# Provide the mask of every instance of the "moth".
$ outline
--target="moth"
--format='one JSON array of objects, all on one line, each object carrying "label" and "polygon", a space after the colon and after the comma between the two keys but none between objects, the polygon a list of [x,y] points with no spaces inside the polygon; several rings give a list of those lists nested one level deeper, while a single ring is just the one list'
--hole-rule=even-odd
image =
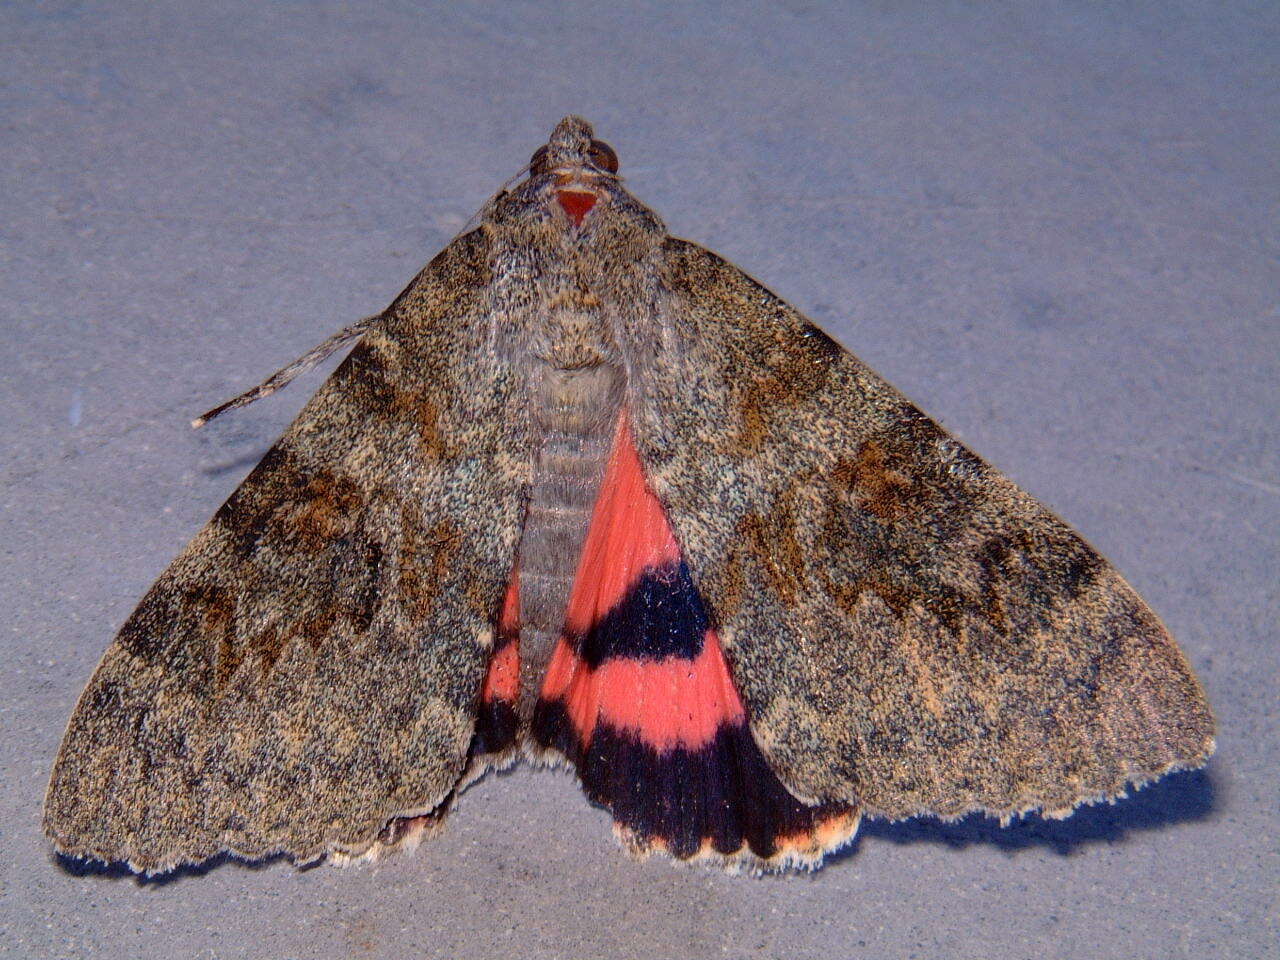
[{"label": "moth", "polygon": [[43,824],[58,851],[157,873],[220,854],[348,862],[412,845],[436,828],[470,781],[519,757],[570,767],[630,850],[754,871],[813,867],[852,838],[861,817],[1062,816],[1175,770],[1202,766],[1213,749],[1214,721],[1199,682],[1159,620],[1111,566],[1062,521],[967,449],[793,308],[719,256],[667,233],[661,220],[623,187],[615,154],[580,117],[562,119],[515,184],[502,190],[381,314],[356,324],[221,411],[273,391],[313,359],[358,336],[358,343],[262,461],[155,583],[122,627],[77,703],[51,775]]}]

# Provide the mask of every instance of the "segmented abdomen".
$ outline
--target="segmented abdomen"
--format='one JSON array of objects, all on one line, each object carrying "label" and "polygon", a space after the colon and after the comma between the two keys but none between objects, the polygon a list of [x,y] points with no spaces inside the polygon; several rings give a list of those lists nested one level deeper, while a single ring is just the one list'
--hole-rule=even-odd
[{"label": "segmented abdomen", "polygon": [[578,562],[611,447],[624,381],[622,370],[605,364],[568,371],[540,364],[534,375],[532,416],[537,444],[533,483],[518,558],[520,640],[519,645],[520,673],[519,714],[527,719],[537,698],[555,643],[560,636]]}]

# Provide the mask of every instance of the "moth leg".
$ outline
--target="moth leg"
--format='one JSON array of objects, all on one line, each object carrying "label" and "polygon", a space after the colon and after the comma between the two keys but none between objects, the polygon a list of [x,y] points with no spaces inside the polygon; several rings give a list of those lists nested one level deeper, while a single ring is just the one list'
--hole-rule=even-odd
[{"label": "moth leg", "polygon": [[272,375],[260,384],[199,416],[191,422],[192,428],[198,429],[214,418],[230,410],[241,407],[268,396],[288,385],[293,379],[317,365],[350,340],[360,336],[384,314],[367,316],[342,329],[308,352]]}]

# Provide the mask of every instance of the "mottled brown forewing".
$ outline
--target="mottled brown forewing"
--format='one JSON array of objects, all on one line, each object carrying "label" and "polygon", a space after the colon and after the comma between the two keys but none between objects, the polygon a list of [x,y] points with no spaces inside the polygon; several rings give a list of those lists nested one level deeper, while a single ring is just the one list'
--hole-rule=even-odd
[{"label": "mottled brown forewing", "polygon": [[951,818],[978,809],[1004,818],[1033,808],[1063,816],[1083,801],[1111,797],[1171,770],[1202,765],[1213,746],[1213,720],[1201,689],[1183,656],[1156,617],[1109,564],[1058,518],[948,435],[857,359],[733,265],[692,244],[671,238],[665,245],[665,302],[647,324],[637,319],[624,350],[645,361],[633,402],[636,437],[652,484],[669,512],[701,592],[712,608],[759,744],[785,784],[800,798],[860,803],[868,814],[898,818],[928,812]]},{"label": "mottled brown forewing", "polygon": [[299,860],[366,851],[392,816],[428,812],[446,800],[463,770],[494,618],[514,555],[528,470],[526,420],[510,371],[492,359],[485,293],[490,277],[480,231],[458,239],[434,260],[377,322],[238,490],[152,587],[107,652],[75,709],[57,761],[45,805],[45,826],[60,850],[156,872],[229,850],[249,858],[284,852]]}]

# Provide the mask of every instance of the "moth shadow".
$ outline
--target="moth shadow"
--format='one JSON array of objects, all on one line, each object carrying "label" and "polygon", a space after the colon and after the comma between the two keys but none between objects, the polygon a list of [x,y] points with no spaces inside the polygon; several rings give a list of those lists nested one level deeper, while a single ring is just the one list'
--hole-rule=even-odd
[{"label": "moth shadow", "polygon": [[252,451],[218,463],[209,464],[200,468],[200,472],[207,477],[218,477],[228,473],[241,471],[246,467],[252,467],[262,460],[271,448],[271,443],[255,446]]},{"label": "moth shadow", "polygon": [[[189,878],[202,877],[230,862],[244,869],[262,870],[282,862],[291,862],[285,853],[257,860],[246,860],[225,852],[198,864],[184,864],[164,873],[149,875],[138,873],[122,862],[104,862],[55,853],[54,860],[64,873],[77,877],[100,877],[108,879],[131,879],[138,885],[144,887],[164,887]],[[306,871],[319,866],[319,862],[304,864],[294,864],[294,870]]]},{"label": "moth shadow", "polygon": [[199,454],[198,471],[206,477],[215,478],[225,474],[238,472],[255,465],[266,455],[277,440],[285,426],[273,419],[236,420],[234,410],[224,422],[224,418],[216,419],[197,432],[194,441]]},{"label": "moth shadow", "polygon": [[[952,823],[925,817],[899,822],[865,820],[859,838],[874,837],[899,844],[932,843],[960,849],[975,844],[987,844],[1009,852],[1030,848],[1044,848],[1065,857],[1091,844],[1121,842],[1131,832],[1159,829],[1168,825],[1203,820],[1214,811],[1216,789],[1206,769],[1173,773],[1151,785],[1130,792],[1127,798],[1111,803],[1104,802],[1079,808],[1065,820],[1054,820],[1031,814],[1002,827],[996,819],[977,813]],[[854,843],[845,854],[853,853],[860,844]]]}]

